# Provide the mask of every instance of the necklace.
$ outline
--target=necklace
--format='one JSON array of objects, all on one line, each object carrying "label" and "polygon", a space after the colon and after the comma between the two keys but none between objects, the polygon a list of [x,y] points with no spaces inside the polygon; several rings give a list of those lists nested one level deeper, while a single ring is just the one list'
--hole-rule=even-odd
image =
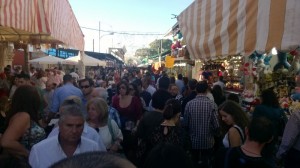
[{"label": "necklace", "polygon": [[261,154],[255,153],[248,150],[241,146],[241,149],[249,153],[257,156],[261,156]]}]

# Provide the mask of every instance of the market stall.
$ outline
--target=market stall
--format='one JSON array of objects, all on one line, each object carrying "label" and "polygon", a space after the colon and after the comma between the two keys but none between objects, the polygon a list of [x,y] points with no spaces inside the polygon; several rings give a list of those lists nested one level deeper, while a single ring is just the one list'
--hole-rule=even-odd
[{"label": "market stall", "polygon": [[[300,9],[300,1],[296,0],[265,1],[257,0],[246,0],[242,1],[234,0],[215,0],[211,1],[203,0],[196,0],[178,16],[179,27],[187,46],[191,59],[200,60],[205,65],[210,66],[216,64],[212,61],[225,60],[221,63],[230,75],[230,80],[236,82],[228,85],[233,88],[241,88],[243,99],[250,103],[255,103],[261,89],[274,88],[282,98],[290,95],[292,88],[288,88],[293,81],[295,73],[289,73],[293,71],[299,71],[299,66],[294,66],[296,70],[290,68],[288,61],[292,64],[299,64],[299,54],[293,54],[298,48],[300,44],[300,35],[298,32],[300,29]],[[271,49],[277,48],[278,54],[272,54]]]},{"label": "market stall", "polygon": [[84,36],[76,19],[68,0],[28,0],[24,1],[6,0],[1,2],[0,7],[0,55],[5,55],[0,58],[0,66],[6,66],[9,62],[6,61],[7,59],[11,62],[13,58],[13,49],[23,49],[26,57],[25,62],[27,63],[29,57],[27,49],[28,45],[32,45],[36,48],[41,48],[41,44],[46,44],[50,47],[56,48],[59,44],[60,45],[70,48],[74,48],[84,51]]}]

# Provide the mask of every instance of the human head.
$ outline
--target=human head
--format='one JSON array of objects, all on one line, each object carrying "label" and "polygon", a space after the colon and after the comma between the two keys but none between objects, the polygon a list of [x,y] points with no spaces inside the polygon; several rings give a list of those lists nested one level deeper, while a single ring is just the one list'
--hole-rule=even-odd
[{"label": "human head", "polygon": [[80,138],[82,134],[84,126],[84,118],[81,108],[78,104],[74,103],[74,104],[60,106],[60,116],[58,124],[59,126],[59,136],[60,140],[64,141],[64,142],[72,144],[74,143],[78,143],[80,142]]},{"label": "human head", "polygon": [[203,94],[207,92],[208,88],[209,87],[207,82],[205,81],[201,81],[197,83],[196,88],[197,93],[199,93]]},{"label": "human head", "polygon": [[118,83],[117,88],[117,94],[124,95],[128,95],[129,93],[129,86],[127,82],[123,81],[122,81]]},{"label": "human head", "polygon": [[86,78],[79,81],[79,87],[81,88],[82,92],[84,95],[85,96],[90,95],[92,93],[94,84],[93,80],[89,78]]},{"label": "human head", "polygon": [[31,85],[30,82],[30,76],[28,74],[22,73],[20,74],[18,74],[17,77],[18,79],[16,85],[17,87],[25,85]]},{"label": "human head", "polygon": [[235,124],[242,128],[242,129],[246,127],[247,126],[249,122],[249,118],[248,117],[241,107],[240,105],[233,101],[229,100],[228,100],[219,106],[219,113],[220,119],[223,121],[221,122],[225,127],[227,126],[231,126]]},{"label": "human head", "polygon": [[273,107],[280,107],[278,99],[276,93],[271,89],[265,89],[267,90],[263,90],[261,94],[261,100],[263,105],[265,105]]},{"label": "human head", "polygon": [[160,78],[158,84],[158,88],[161,89],[168,90],[169,85],[170,83],[170,79],[166,76],[164,76]]},{"label": "human head", "polygon": [[274,131],[275,129],[273,123],[268,119],[264,117],[260,117],[256,118],[253,118],[250,122],[246,129],[247,140],[253,141],[257,142],[261,144],[267,143],[271,141],[274,135]]},{"label": "human head", "polygon": [[146,75],[146,77],[145,75],[142,79],[142,85],[144,89],[148,89],[146,88],[150,85],[151,81],[151,76]]},{"label": "human head", "polygon": [[191,159],[188,157],[186,153],[180,146],[168,143],[160,143],[153,148],[146,159],[144,168],[164,168],[168,167],[177,168],[192,168],[193,166]]},{"label": "human head", "polygon": [[66,158],[56,163],[49,168],[135,168],[135,166],[130,162],[128,160],[116,155],[111,153],[105,152],[93,151],[95,152],[87,152],[72,156],[73,157]]},{"label": "human head", "polygon": [[214,97],[217,96],[223,96],[224,95],[223,90],[220,85],[214,85],[212,89],[212,93]]},{"label": "human head", "polygon": [[175,95],[176,97],[179,92],[179,90],[177,86],[178,85],[172,84],[170,84],[169,89],[169,93],[174,97]]},{"label": "human head", "polygon": [[108,106],[105,100],[101,98],[93,98],[87,102],[87,114],[88,112],[87,120],[97,120],[101,123],[107,123],[108,117]]},{"label": "human head", "polygon": [[240,102],[238,95],[233,93],[229,93],[228,98],[227,96],[227,100],[231,100],[239,104]]},{"label": "human head", "polygon": [[160,89],[155,92],[154,93],[152,97],[152,107],[156,109],[163,110],[164,108],[164,106],[167,101],[168,100],[172,98],[171,94],[167,91],[162,89]]},{"label": "human head", "polygon": [[137,87],[138,86],[133,83],[130,83],[129,86],[129,93],[130,95],[139,97],[139,92]]},{"label": "human head", "polygon": [[183,79],[183,75],[182,74],[178,74],[177,78],[179,79],[177,80],[182,80]]},{"label": "human head", "polygon": [[170,84],[175,84],[175,80],[176,81],[174,76],[171,76],[170,79]]},{"label": "human head", "polygon": [[41,100],[38,92],[36,88],[32,86],[28,85],[22,85],[17,88],[12,98],[11,111],[11,116],[12,116],[18,112],[27,112],[30,116],[30,117],[33,121],[38,122],[39,119],[38,114],[39,109]]},{"label": "human head", "polygon": [[94,88],[91,94],[92,96],[92,98],[97,98],[95,97],[100,98],[101,98],[105,100],[109,99],[108,98],[108,93],[106,89],[102,87],[97,87],[95,88]]},{"label": "human head", "polygon": [[163,115],[164,119],[168,120],[173,119],[175,119],[176,122],[179,121],[181,109],[181,105],[179,101],[175,99],[170,99],[166,102],[166,106],[165,104]]},{"label": "human head", "polygon": [[69,83],[73,83],[73,77],[69,74],[67,74],[63,76],[63,82],[64,84]]},{"label": "human head", "polygon": [[196,81],[198,80],[192,79],[190,81],[189,79],[188,86],[190,90],[195,90],[198,82]]}]

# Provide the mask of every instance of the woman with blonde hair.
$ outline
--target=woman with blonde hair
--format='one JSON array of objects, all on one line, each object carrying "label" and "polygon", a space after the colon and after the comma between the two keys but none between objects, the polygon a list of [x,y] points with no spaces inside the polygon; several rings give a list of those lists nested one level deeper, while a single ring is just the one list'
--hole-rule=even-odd
[{"label": "woman with blonde hair", "polygon": [[109,118],[108,110],[108,106],[105,100],[101,98],[93,98],[87,102],[87,123],[97,131],[100,135],[108,151],[116,152],[117,151],[121,148],[120,144],[123,139],[123,137],[122,133],[120,129],[115,121]]}]

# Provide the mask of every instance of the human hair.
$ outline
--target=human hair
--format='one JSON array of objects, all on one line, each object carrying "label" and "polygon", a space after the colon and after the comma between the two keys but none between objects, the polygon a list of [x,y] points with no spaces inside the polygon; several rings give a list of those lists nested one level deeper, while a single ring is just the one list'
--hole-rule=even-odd
[{"label": "human hair", "polygon": [[11,111],[9,117],[9,119],[15,114],[19,112],[25,112],[29,114],[31,119],[36,122],[38,123],[38,121],[40,118],[38,111],[39,111],[41,103],[41,98],[39,94],[37,89],[35,87],[28,85],[22,85],[17,88],[12,98]]},{"label": "human hair", "polygon": [[259,143],[262,144],[268,142],[274,136],[275,130],[274,126],[271,120],[270,120],[265,117],[256,117],[258,118],[253,118],[250,122],[247,128],[248,128],[248,137],[250,141],[254,141]]},{"label": "human hair", "polygon": [[139,97],[140,97],[138,89],[136,84],[132,82],[133,83],[128,84],[132,86],[135,93],[134,92],[134,96]]},{"label": "human hair", "polygon": [[189,79],[188,86],[190,89],[191,90],[195,90],[198,82],[196,81],[198,80],[192,79],[190,81]]},{"label": "human hair", "polygon": [[[60,107],[60,110],[59,114],[60,114],[59,120],[59,124],[63,122],[67,116],[82,117],[82,119],[84,119],[83,112],[82,114],[81,108],[78,104],[74,102],[74,104],[72,104],[64,105]],[[70,101],[72,101],[71,99]]]},{"label": "human hair", "polygon": [[277,95],[276,94],[272,89],[265,89],[267,90],[263,90],[261,94],[262,103],[261,104],[268,106],[277,108],[280,107],[280,106]]},{"label": "human hair", "polygon": [[225,99],[224,93],[223,90],[220,85],[214,85],[211,92],[213,96],[214,100],[214,102],[218,105],[220,105]]},{"label": "human hair", "polygon": [[209,87],[207,81],[201,81],[196,84],[196,89],[197,93],[206,93]]},{"label": "human hair", "polygon": [[177,114],[181,112],[181,105],[179,101],[175,99],[170,99],[166,102],[166,106],[165,104],[163,115],[164,119],[169,120],[176,116]]},{"label": "human hair", "polygon": [[120,94],[120,87],[121,85],[125,85],[126,89],[126,95],[128,95],[129,91],[129,87],[128,82],[126,82],[122,80],[123,81],[120,81],[117,85],[117,94]]},{"label": "human hair", "polygon": [[152,95],[152,107],[156,109],[163,110],[166,102],[168,102],[166,101],[172,98],[172,97],[170,93],[167,90],[159,89]]},{"label": "human hair", "polygon": [[227,96],[227,100],[231,100],[239,104],[240,102],[238,95],[233,93],[229,93],[228,98]]},{"label": "human hair", "polygon": [[[219,106],[219,114],[221,110],[230,115],[231,115],[232,118],[235,124],[239,126],[239,127],[243,129],[247,126],[249,122],[249,118],[248,117],[241,107],[240,105],[233,101],[229,100],[228,100]],[[222,129],[224,129],[224,132],[227,132],[230,127],[229,127],[222,121],[221,120]]]},{"label": "human hair", "polygon": [[165,168],[169,167],[176,168],[192,168],[193,166],[191,159],[181,147],[173,144],[167,143],[162,142],[157,145],[151,150],[146,159],[144,166],[144,168]]},{"label": "human hair", "polygon": [[188,81],[188,77],[183,77],[183,79],[184,85],[188,85],[189,79]]},{"label": "human hair", "polygon": [[73,156],[59,161],[51,166],[49,167],[52,168],[135,168],[135,166],[130,162],[128,160],[121,157],[115,154],[106,152],[94,151],[92,152],[86,152],[79,154]]},{"label": "human hair", "polygon": [[89,85],[90,86],[94,86],[94,81],[90,78],[87,78],[79,80],[79,86],[81,86],[81,83],[88,81]]},{"label": "human hair", "polygon": [[170,84],[169,87],[171,84],[175,84],[175,80],[176,81],[174,76],[171,76],[170,79]]},{"label": "human hair", "polygon": [[67,74],[63,76],[63,81],[64,83],[71,82],[73,81],[73,77],[69,74]]},{"label": "human hair", "polygon": [[170,82],[170,79],[166,76],[164,76],[160,78],[158,83],[158,87],[159,89],[163,89],[167,90],[169,86]]},{"label": "human hair", "polygon": [[[87,103],[87,112],[92,104],[95,108],[98,113],[100,114],[98,120],[101,123],[107,123],[108,117],[108,106],[105,100],[101,98],[94,98],[90,99]],[[88,115],[87,117],[87,121],[91,120],[90,119]]]},{"label": "human hair", "polygon": [[106,89],[102,87],[97,87],[93,89],[93,92],[98,94],[96,96],[105,100],[109,99],[108,98],[108,93]]},{"label": "human hair", "polygon": [[131,83],[133,83],[138,86],[142,86],[142,80],[140,79],[136,79]]},{"label": "human hair", "polygon": [[16,74],[17,78],[21,79],[22,78],[25,80],[30,80],[30,76],[28,74],[24,73],[21,73],[17,75]]},{"label": "human hair", "polygon": [[183,78],[183,75],[182,74],[178,74],[177,78],[180,80],[184,79]]},{"label": "human hair", "polygon": [[62,107],[63,106],[69,105],[76,104],[80,106],[82,106],[82,99],[81,101],[80,97],[74,95],[70,95],[72,96],[69,96],[64,100],[60,106]]}]

